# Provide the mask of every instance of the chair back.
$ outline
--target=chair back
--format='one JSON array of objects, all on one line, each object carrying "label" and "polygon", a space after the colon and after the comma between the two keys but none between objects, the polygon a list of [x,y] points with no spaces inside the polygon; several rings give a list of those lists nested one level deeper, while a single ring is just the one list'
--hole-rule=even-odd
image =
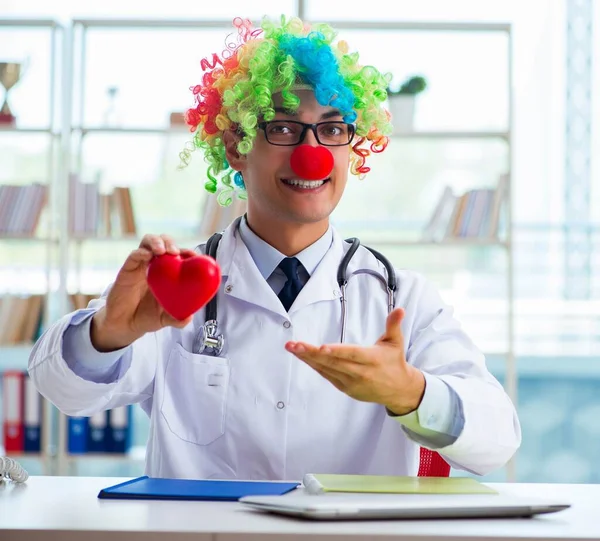
[{"label": "chair back", "polygon": [[418,473],[418,476],[429,477],[449,477],[451,466],[442,458],[440,454],[434,451],[421,447],[420,450],[420,461]]}]

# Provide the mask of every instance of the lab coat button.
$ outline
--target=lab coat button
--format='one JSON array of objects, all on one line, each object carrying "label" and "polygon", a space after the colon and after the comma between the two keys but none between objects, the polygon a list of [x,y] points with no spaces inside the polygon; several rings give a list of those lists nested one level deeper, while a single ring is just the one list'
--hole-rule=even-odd
[{"label": "lab coat button", "polygon": [[285,408],[285,403],[281,401],[280,400],[277,404],[277,408],[281,410]]},{"label": "lab coat button", "polygon": [[226,293],[231,293],[231,292],[233,289],[233,285],[227,285],[225,289]]},{"label": "lab coat button", "polygon": [[286,320],[283,324],[284,328],[288,329],[289,328],[291,327],[291,323],[290,322]]}]

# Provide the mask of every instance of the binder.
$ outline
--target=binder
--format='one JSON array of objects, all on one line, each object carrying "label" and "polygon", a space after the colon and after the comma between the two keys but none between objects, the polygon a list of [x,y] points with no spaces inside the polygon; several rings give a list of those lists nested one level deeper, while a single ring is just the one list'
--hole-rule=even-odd
[{"label": "binder", "polygon": [[23,417],[24,409],[24,372],[14,370],[4,371],[2,384],[3,390],[3,431],[4,445],[6,454],[16,453],[20,453],[24,451],[24,421]]},{"label": "binder", "polygon": [[101,490],[97,497],[101,499],[140,499],[175,500],[226,501],[236,501],[245,496],[266,495],[282,495],[295,489],[299,484],[295,482],[232,481],[228,480],[197,480],[154,478],[143,476]]},{"label": "binder", "polygon": [[41,452],[41,438],[42,416],[42,399],[28,374],[24,374],[25,380],[25,394],[24,417],[24,452]]},{"label": "binder", "polygon": [[108,411],[108,419],[107,452],[112,453],[125,453],[129,451],[131,439],[131,407],[127,406],[121,406]]},{"label": "binder", "polygon": [[93,415],[88,419],[87,444],[87,452],[92,453],[103,453],[107,451],[108,415],[107,410]]},{"label": "binder", "polygon": [[68,417],[67,424],[67,449],[69,454],[81,454],[87,451],[88,418],[79,416]]},{"label": "binder", "polygon": [[372,475],[317,474],[306,474],[303,479],[303,484],[309,494],[322,494],[327,492],[407,494],[497,494],[495,490],[481,483],[475,479],[466,477],[423,477]]}]

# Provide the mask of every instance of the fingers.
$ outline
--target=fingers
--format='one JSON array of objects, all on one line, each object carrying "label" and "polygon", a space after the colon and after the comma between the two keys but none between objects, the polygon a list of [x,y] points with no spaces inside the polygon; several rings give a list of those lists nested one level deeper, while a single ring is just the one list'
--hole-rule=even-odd
[{"label": "fingers", "polygon": [[193,257],[199,255],[198,253],[193,250],[187,249],[180,249],[179,252],[182,258],[186,258]]},{"label": "fingers", "polygon": [[[364,373],[369,363],[365,360],[358,362],[338,357],[323,351],[323,348],[319,348],[300,342],[288,342],[285,347],[290,352],[319,372],[323,372],[337,377],[361,377]],[[354,347],[357,351],[361,359],[366,355],[359,351],[359,348]]]},{"label": "fingers", "polygon": [[372,364],[372,355],[371,348],[358,346],[350,344],[330,344],[317,347],[301,342],[287,342],[286,349],[292,353],[307,354],[314,357],[322,362],[333,363],[338,362],[341,360],[363,365]]},{"label": "fingers", "polygon": [[348,344],[331,344],[322,346],[319,349],[320,353],[327,356],[333,360],[344,360],[363,365],[372,364],[372,353],[370,347],[357,347],[356,345]]},{"label": "fingers", "polygon": [[395,308],[388,316],[386,320],[386,329],[384,334],[379,341],[383,342],[387,342],[395,344],[403,344],[403,337],[401,328],[401,324],[405,313],[402,308]]},{"label": "fingers", "polygon": [[138,248],[130,253],[128,257],[122,267],[122,270],[129,272],[134,271],[138,269],[143,266],[146,266],[153,256],[152,252],[145,248]]},{"label": "fingers", "polygon": [[140,243],[140,248],[144,248],[150,251],[154,255],[162,255],[166,253],[178,255],[180,252],[171,236],[165,234],[159,235],[146,234],[142,239]]}]

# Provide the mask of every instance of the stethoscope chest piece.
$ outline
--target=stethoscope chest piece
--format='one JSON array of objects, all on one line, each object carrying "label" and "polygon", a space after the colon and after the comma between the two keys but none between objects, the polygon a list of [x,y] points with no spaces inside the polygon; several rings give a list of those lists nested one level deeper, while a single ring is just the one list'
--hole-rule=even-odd
[{"label": "stethoscope chest piece", "polygon": [[198,331],[195,337],[192,351],[195,353],[216,356],[220,356],[223,351],[225,344],[225,340],[222,334],[218,334],[218,324],[216,320],[207,320]]}]

